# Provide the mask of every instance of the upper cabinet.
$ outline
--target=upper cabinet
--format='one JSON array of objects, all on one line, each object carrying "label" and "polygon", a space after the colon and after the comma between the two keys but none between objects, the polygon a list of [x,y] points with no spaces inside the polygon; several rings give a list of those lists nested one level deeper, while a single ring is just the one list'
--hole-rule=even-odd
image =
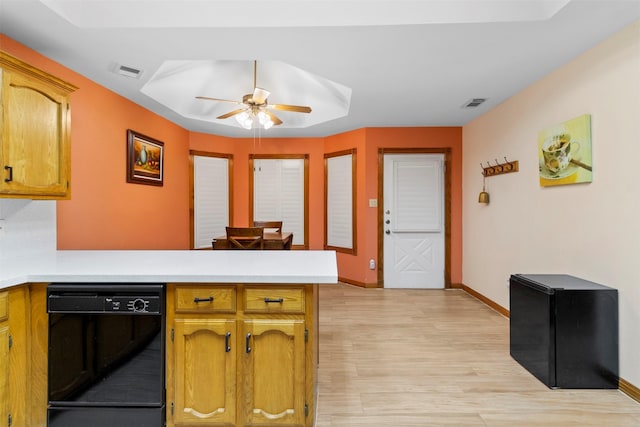
[{"label": "upper cabinet", "polygon": [[71,119],[69,97],[76,87],[47,73],[37,69],[5,53],[0,51],[1,104],[0,115],[0,197],[11,197],[37,199],[67,199],[70,194],[70,141]]}]

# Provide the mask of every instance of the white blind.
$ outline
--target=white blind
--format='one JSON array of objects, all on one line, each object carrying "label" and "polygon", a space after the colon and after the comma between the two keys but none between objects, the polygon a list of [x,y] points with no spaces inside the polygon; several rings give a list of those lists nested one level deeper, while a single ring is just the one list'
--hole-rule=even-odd
[{"label": "white blind", "polygon": [[254,221],[283,221],[283,231],[293,232],[293,244],[304,245],[304,159],[255,159],[254,164]]},{"label": "white blind", "polygon": [[229,187],[228,174],[229,163],[227,158],[223,158],[200,156],[193,156],[194,188],[194,249],[211,247],[213,237],[225,235],[225,228],[229,223]]},{"label": "white blind", "polygon": [[352,185],[353,181],[352,160],[352,154],[332,157],[327,157],[327,244],[328,246],[353,249],[353,190]]},{"label": "white blind", "polygon": [[396,213],[395,232],[440,232],[442,228],[442,202],[443,198],[442,187],[442,168],[440,160],[434,160],[427,163],[410,161],[394,163],[395,184],[394,193],[394,212]]}]

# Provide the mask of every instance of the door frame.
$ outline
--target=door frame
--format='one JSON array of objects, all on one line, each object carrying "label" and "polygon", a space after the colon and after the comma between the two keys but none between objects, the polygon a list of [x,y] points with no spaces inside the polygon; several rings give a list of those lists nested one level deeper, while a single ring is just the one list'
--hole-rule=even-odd
[{"label": "door frame", "polygon": [[384,287],[384,249],[383,245],[384,229],[383,219],[384,211],[384,156],[387,154],[444,154],[444,219],[445,223],[444,250],[444,289],[451,288],[451,189],[452,181],[451,177],[452,163],[452,152],[451,148],[378,148],[378,207],[377,230],[378,262],[377,277],[378,287]]}]

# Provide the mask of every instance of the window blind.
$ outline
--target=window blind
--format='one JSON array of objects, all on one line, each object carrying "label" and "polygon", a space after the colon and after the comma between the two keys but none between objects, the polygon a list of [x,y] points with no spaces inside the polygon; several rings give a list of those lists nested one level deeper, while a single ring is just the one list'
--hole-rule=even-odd
[{"label": "window blind", "polygon": [[353,169],[352,171],[353,158],[352,154],[327,157],[327,195],[326,206],[327,224],[326,245],[331,247],[353,249]]},{"label": "window blind", "polygon": [[225,228],[229,223],[229,162],[227,158],[222,158],[203,156],[193,156],[194,187],[194,249],[211,247],[213,237],[225,235]]},{"label": "window blind", "polygon": [[293,232],[293,244],[304,245],[304,159],[255,159],[254,164],[254,221],[283,221],[283,231]]}]

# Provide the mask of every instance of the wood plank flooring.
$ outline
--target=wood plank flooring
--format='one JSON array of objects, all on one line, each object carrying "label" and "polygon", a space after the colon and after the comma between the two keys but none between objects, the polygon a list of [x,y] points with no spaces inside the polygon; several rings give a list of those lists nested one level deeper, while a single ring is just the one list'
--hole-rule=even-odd
[{"label": "wood plank flooring", "polygon": [[319,396],[316,427],[353,427],[496,426],[640,426],[640,404],[618,390],[585,390],[549,389],[510,357],[509,350],[509,320],[462,290],[417,290],[367,289],[341,284],[320,286],[320,316]]}]

